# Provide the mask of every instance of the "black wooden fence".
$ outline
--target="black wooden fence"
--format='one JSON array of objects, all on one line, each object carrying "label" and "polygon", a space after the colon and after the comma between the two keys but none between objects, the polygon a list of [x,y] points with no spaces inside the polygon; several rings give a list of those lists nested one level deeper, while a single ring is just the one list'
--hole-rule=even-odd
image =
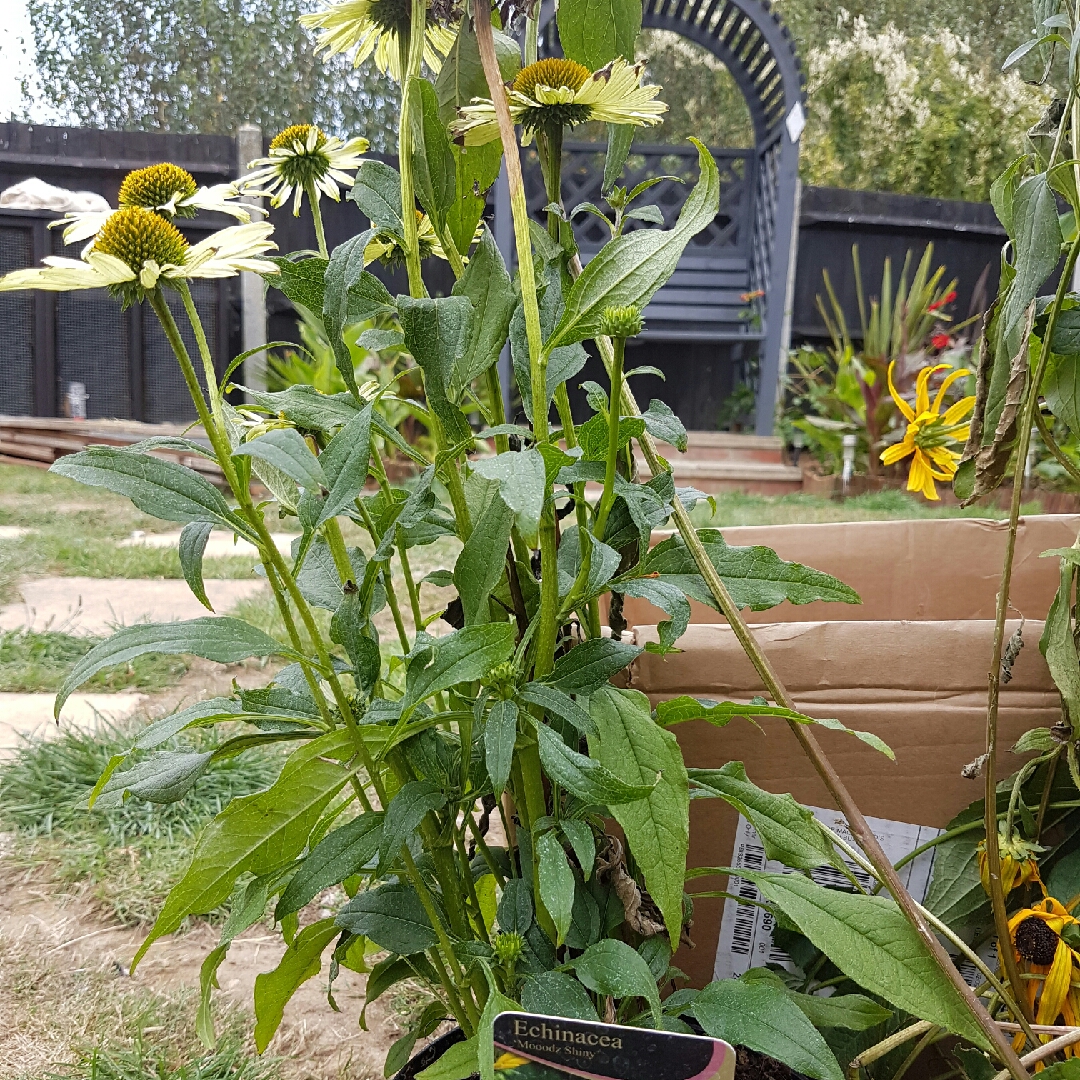
[{"label": "black wooden fence", "polygon": [[[81,293],[0,293],[0,339],[3,343],[0,414],[62,415],[64,388],[73,381],[87,384],[89,416],[156,421],[190,420],[193,410],[156,320],[134,307],[121,316],[115,302],[97,291]],[[869,293],[876,293],[886,255],[898,270],[909,248],[917,260],[929,240],[935,244],[935,259],[959,280],[956,314],[965,318],[971,305],[996,291],[999,255],[1004,236],[989,205],[807,187],[803,190],[791,321],[793,342],[822,339],[825,330],[814,300],[822,290],[822,269],[828,269],[853,327],[859,322],[851,263],[851,244],[859,243],[864,283]],[[238,175],[236,141],[227,137],[111,132],[0,123],[0,190],[34,175],[64,188],[96,191],[114,204],[120,181],[129,169],[170,159],[190,170],[200,183],[214,184]],[[691,429],[714,429],[721,405],[737,379],[745,376],[759,343],[752,333],[740,341],[694,341],[647,338],[633,345],[633,365],[654,365],[668,376],[666,383],[653,376],[639,376],[635,388],[641,397],[665,399]],[[55,213],[0,209],[0,272],[37,264],[43,256],[64,251],[58,231],[45,228]],[[239,295],[236,279],[197,283],[194,291],[220,371],[241,349]],[[353,203],[323,201],[324,213],[331,248],[366,226],[366,221]],[[296,218],[285,208],[272,214],[282,252],[316,246],[309,214]],[[287,301],[274,289],[267,296],[270,340],[296,339],[295,319]],[[447,294],[453,282],[447,268],[430,259],[426,275],[432,295]],[[182,224],[193,240],[232,221],[207,215]],[[376,266],[392,291],[405,291],[404,273],[389,275]],[[578,382],[600,374],[589,367]],[[728,228],[720,215],[713,231]]]}]

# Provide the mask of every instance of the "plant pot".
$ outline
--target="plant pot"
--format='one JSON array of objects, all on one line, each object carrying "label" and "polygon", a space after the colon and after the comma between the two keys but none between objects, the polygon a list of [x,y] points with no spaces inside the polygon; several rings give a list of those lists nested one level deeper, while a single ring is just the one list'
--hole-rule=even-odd
[{"label": "plant pot", "polygon": [[[735,1080],[808,1080],[804,1076],[783,1063],[745,1047],[737,1046]],[[453,1028],[416,1053],[392,1080],[414,1080],[416,1074],[434,1064],[450,1047],[463,1040],[464,1036],[460,1028]],[[468,1080],[476,1080],[477,1073]]]}]

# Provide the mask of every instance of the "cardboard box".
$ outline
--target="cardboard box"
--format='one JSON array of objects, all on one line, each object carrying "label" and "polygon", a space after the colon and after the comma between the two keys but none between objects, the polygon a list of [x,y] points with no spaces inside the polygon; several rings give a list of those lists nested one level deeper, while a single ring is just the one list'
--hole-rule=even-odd
[{"label": "cardboard box", "polygon": [[[775,550],[781,558],[830,573],[856,590],[864,603],[856,605],[818,601],[798,607],[785,605],[762,612],[743,612],[751,623],[772,623],[799,620],[895,620],[993,619],[1008,530],[1006,521],[970,518],[731,527],[720,530],[730,546],[764,545]],[[1059,565],[1055,559],[1040,559],[1040,553],[1050,548],[1071,546],[1080,530],[1080,515],[1038,515],[1021,519],[1018,532],[1011,593],[1012,604],[1027,618],[1044,618],[1057,587]],[[628,626],[656,624],[667,616],[643,599],[625,597],[624,616]],[[723,622],[716,610],[692,601],[692,623]],[[672,534],[655,532],[654,543]]]},{"label": "cardboard box", "polygon": [[[785,557],[832,572],[861,591],[865,605],[780,605],[754,632],[801,711],[879,735],[896,753],[895,763],[851,736],[817,728],[818,738],[863,812],[869,816],[939,828],[983,793],[981,782],[962,779],[960,770],[983,752],[988,669],[992,654],[993,610],[1005,540],[1002,523],[968,519],[723,530],[729,544],[765,541]],[[1038,558],[1043,549],[1072,545],[1080,517],[1035,517],[1022,523],[1011,600],[1027,617],[1022,650],[1000,700],[998,775],[1009,775],[1022,762],[1009,750],[1023,731],[1060,720],[1060,700],[1037,644],[1057,584],[1058,560]],[[789,792],[803,804],[831,808],[832,800],[784,722],[764,720],[761,730],[740,719],[721,729],[700,721],[675,726],[688,767],[713,768],[740,759],[754,782],[775,793]],[[701,607],[710,622],[691,625],[679,644],[682,651],[665,657],[643,652],[629,670],[629,686],[647,693],[653,703],[680,695],[745,702],[764,689],[727,624],[718,624],[716,613]],[[692,802],[689,866],[727,866],[732,858],[738,814],[720,799]],[[681,949],[674,961],[698,988],[711,981],[724,900],[703,898],[695,907],[694,950]],[[632,628],[639,645],[657,640],[655,624]],[[689,891],[721,889],[725,879],[691,881]],[[803,621],[815,610],[827,610],[830,621]],[[1020,624],[1012,618],[1008,635]]]}]

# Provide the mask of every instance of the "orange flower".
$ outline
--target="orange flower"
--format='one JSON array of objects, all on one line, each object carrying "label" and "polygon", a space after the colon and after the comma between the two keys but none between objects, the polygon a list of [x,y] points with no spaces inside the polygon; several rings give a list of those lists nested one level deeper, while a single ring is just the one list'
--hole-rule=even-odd
[{"label": "orange flower", "polygon": [[965,397],[948,408],[943,415],[940,411],[946,392],[955,381],[971,374],[966,368],[952,371],[944,380],[931,407],[927,382],[935,372],[949,369],[950,365],[944,364],[923,368],[916,378],[916,398],[914,410],[898,393],[893,382],[894,360],[889,366],[887,375],[889,391],[899,410],[909,424],[902,441],[886,448],[880,457],[887,467],[913,454],[909,473],[907,490],[920,493],[929,500],[939,500],[934,480],[951,481],[956,472],[961,455],[948,447],[949,443],[966,441],[970,424],[961,422],[974,408],[975,396]]}]

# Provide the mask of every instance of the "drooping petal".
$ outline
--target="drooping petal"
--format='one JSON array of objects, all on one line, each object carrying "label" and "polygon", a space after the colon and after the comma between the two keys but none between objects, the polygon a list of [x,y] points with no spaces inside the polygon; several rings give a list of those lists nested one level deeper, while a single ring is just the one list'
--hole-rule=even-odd
[{"label": "drooping petal", "polygon": [[113,211],[102,211],[76,212],[69,213],[63,218],[49,224],[49,228],[63,227],[63,237],[66,245],[89,239],[95,236],[99,231]]},{"label": "drooping petal", "polygon": [[958,401],[947,409],[942,419],[945,426],[951,426],[958,423],[973,410],[975,403],[975,396],[968,396]]},{"label": "drooping petal", "polygon": [[901,413],[909,423],[915,421],[915,413],[909,404],[900,396],[895,387],[893,380],[893,372],[897,361],[891,361],[887,370],[887,381],[889,392]]},{"label": "drooping petal", "polygon": [[919,371],[916,381],[916,396],[915,411],[919,414],[928,412],[930,408],[928,386],[929,379],[937,372],[943,370],[947,370],[951,365],[945,364],[925,367]]},{"label": "drooping petal", "polygon": [[1059,940],[1057,945],[1053,962],[1042,988],[1036,1022],[1040,1024],[1053,1024],[1059,1015],[1070,989],[1073,966],[1072,952],[1064,941]]},{"label": "drooping petal", "polygon": [[932,471],[921,449],[916,449],[910,467],[907,489],[921,494],[930,501],[940,501],[934,482]]},{"label": "drooping petal", "polygon": [[951,385],[959,379],[970,375],[972,373],[967,369],[962,368],[950,373],[943,381],[935,397],[932,410],[935,414],[939,413],[941,404],[945,394]]},{"label": "drooping petal", "polygon": [[[500,135],[495,107],[489,99],[474,99],[474,103],[460,108],[458,116],[451,125],[451,135],[465,146],[483,145],[499,139]],[[512,118],[516,119],[514,106],[510,105]]]},{"label": "drooping petal", "polygon": [[913,436],[910,431],[902,441],[886,448],[881,455],[881,462],[888,467],[903,459],[915,451],[915,445]]}]

